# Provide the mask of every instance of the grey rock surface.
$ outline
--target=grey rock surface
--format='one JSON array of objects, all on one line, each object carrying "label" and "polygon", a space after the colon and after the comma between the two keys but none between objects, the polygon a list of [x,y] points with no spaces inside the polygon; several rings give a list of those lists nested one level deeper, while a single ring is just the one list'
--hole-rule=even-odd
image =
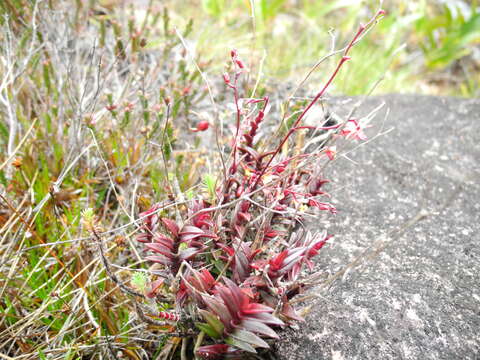
[{"label": "grey rock surface", "polygon": [[[385,102],[368,134],[372,137],[380,130],[394,129],[387,134],[378,137],[348,155],[352,161],[341,159],[329,169],[326,177],[335,182],[329,189],[338,208],[337,217],[329,222],[320,219],[314,226],[321,228],[327,226],[336,239],[317,257],[317,270],[332,275],[359,257],[360,263],[327,287],[319,286],[309,291],[317,297],[302,304],[311,307],[305,323],[300,323],[297,329],[284,330],[282,340],[274,345],[274,358],[289,360],[306,359],[480,359],[480,101],[438,97],[391,95],[371,98],[359,108],[358,115],[365,115],[372,109]],[[400,228],[421,209],[427,210],[431,215],[410,227],[396,239],[387,236],[388,232]],[[338,113],[349,112],[355,99],[335,99],[334,107]]]}]

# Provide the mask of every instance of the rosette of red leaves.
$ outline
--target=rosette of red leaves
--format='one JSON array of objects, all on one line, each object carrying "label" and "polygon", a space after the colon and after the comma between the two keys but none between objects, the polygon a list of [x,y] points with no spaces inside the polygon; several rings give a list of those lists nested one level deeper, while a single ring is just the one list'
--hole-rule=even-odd
[{"label": "rosette of red leaves", "polygon": [[187,286],[195,292],[200,288],[206,290],[202,292],[202,299],[198,302],[200,316],[207,322],[195,325],[213,339],[222,339],[228,346],[221,344],[200,347],[197,353],[210,358],[228,353],[233,353],[239,349],[255,353],[257,347],[268,348],[268,344],[259,336],[264,336],[272,338],[278,338],[278,334],[268,325],[277,326],[285,325],[282,321],[272,314],[274,310],[270,307],[257,302],[250,289],[243,289],[227,278],[223,278],[223,283],[217,283],[211,288],[211,282],[206,281],[203,285],[198,283],[199,276],[196,283]]},{"label": "rosette of red leaves", "polygon": [[142,214],[144,223],[141,229],[142,231],[137,237],[138,241],[146,243],[145,248],[155,254],[146,257],[147,260],[167,266],[170,270],[172,275],[176,275],[183,261],[191,262],[204,248],[201,239],[213,239],[218,237],[214,234],[193,225],[184,225],[181,230],[178,225],[173,221],[167,218],[159,218],[163,226],[164,232],[159,231],[159,224],[157,212],[159,207],[155,206],[152,209]]},{"label": "rosette of red leaves", "polygon": [[268,261],[262,260],[252,266],[258,269],[264,267],[266,268],[270,280],[275,283],[278,281],[286,278],[289,281],[293,281],[297,280],[300,271],[303,264],[307,264],[311,271],[313,264],[310,259],[314,256],[318,254],[319,250],[323,247],[331,236],[330,236],[325,232],[314,237],[310,232],[294,243],[292,247],[281,252]]}]

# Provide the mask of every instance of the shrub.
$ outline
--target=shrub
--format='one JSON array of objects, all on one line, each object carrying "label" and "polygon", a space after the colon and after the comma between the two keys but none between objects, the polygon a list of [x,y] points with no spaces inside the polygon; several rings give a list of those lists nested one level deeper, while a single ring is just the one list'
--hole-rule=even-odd
[{"label": "shrub", "polygon": [[[352,140],[365,140],[363,129],[368,126],[366,120],[351,118],[332,124],[328,118],[323,125],[307,126],[302,123],[311,109],[322,97],[342,67],[349,59],[349,51],[385,12],[379,11],[366,25],[362,25],[345,49],[335,70],[315,97],[302,110],[284,118],[277,133],[279,141],[266,135],[273,130],[268,125],[269,98],[242,98],[239,84],[246,67],[235,49],[230,53],[230,68],[223,76],[225,86],[233,92],[235,115],[230,154],[221,160],[218,175],[206,181],[209,189],[206,195],[199,194],[190,200],[169,199],[140,214],[141,225],[137,240],[144,245],[147,260],[153,263],[151,279],[135,280],[136,295],[155,300],[162,310],[143,309],[137,306],[141,320],[166,327],[166,334],[184,337],[186,345],[189,337],[195,337],[195,355],[206,358],[215,358],[227,355],[235,356],[245,352],[255,353],[257,348],[269,348],[264,338],[279,338],[275,328],[303,319],[290,302],[294,296],[305,291],[307,286],[302,275],[305,266],[313,270],[312,260],[331,237],[326,231],[312,232],[303,225],[303,220],[320,212],[335,213],[336,209],[328,200],[324,187],[328,182],[323,176],[323,168],[337,157],[335,143],[341,138]],[[306,130],[326,133],[325,139],[312,151],[298,145],[299,133]]]}]

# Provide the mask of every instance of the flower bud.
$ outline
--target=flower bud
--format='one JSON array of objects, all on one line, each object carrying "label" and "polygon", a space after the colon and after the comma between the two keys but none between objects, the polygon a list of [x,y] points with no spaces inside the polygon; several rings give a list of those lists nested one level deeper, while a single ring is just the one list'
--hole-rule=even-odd
[{"label": "flower bud", "polygon": [[197,126],[197,129],[200,131],[204,131],[208,129],[209,127],[209,123],[206,121],[200,121]]},{"label": "flower bud", "polygon": [[229,74],[225,72],[223,75],[223,79],[226,85],[227,83],[227,86],[230,82],[230,79]]},{"label": "flower bud", "polygon": [[182,95],[185,96],[189,94],[191,89],[191,87],[190,86],[186,86],[182,91]]},{"label": "flower bud", "polygon": [[195,128],[191,128],[191,131],[194,132],[205,131],[209,128],[209,124],[208,121],[200,121],[197,125],[197,127]]},{"label": "flower bud", "polygon": [[240,69],[244,69],[245,66],[244,65],[242,61],[238,59],[237,58],[236,63],[239,67]]}]

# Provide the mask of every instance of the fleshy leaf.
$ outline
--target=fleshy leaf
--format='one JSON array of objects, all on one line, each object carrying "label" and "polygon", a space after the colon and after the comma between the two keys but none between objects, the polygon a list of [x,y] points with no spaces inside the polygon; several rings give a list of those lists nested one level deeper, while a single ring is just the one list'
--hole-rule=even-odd
[{"label": "fleshy leaf", "polygon": [[210,308],[214,313],[218,315],[220,319],[225,326],[229,326],[232,319],[230,313],[227,308],[222,301],[219,300],[212,296],[208,297],[204,296],[202,298],[208,308]]},{"label": "fleshy leaf", "polygon": [[161,218],[162,221],[165,226],[174,237],[176,237],[178,236],[179,228],[177,224],[173,221],[167,218]]},{"label": "fleshy leaf", "polygon": [[207,232],[195,226],[189,225],[185,225],[187,226],[184,226],[180,233],[181,240],[185,242],[189,242],[189,241],[202,237],[213,238],[217,238],[217,235],[214,234],[210,232]]},{"label": "fleshy leaf", "polygon": [[264,312],[262,313],[257,313],[249,316],[248,318],[253,319],[257,319],[263,322],[264,323],[277,326],[281,326],[284,325],[283,321],[282,321],[273,315],[269,313]]},{"label": "fleshy leaf", "polygon": [[238,329],[230,336],[234,339],[239,340],[242,342],[254,345],[258,347],[267,348],[269,348],[269,345],[262,339],[260,337],[249,331]]},{"label": "fleshy leaf", "polygon": [[279,337],[275,331],[266,325],[262,322],[254,320],[244,319],[240,325],[242,328],[248,331],[260,334],[274,338],[278,339]]},{"label": "fleshy leaf", "polygon": [[171,265],[172,263],[172,261],[168,258],[163,255],[156,255],[154,256],[147,256],[146,259],[150,261],[159,263],[165,265]]},{"label": "fleshy leaf", "polygon": [[231,337],[226,340],[226,343],[231,345],[239,349],[252,353],[257,353],[254,347],[252,346],[248,343],[237,339],[232,337]]},{"label": "fleshy leaf", "polygon": [[195,325],[198,329],[202,331],[210,337],[215,339],[219,339],[221,337],[221,333],[219,333],[209,324],[196,322]]},{"label": "fleshy leaf", "polygon": [[156,253],[158,253],[170,258],[172,257],[172,249],[162,245],[158,243],[148,243],[144,246],[148,249]]},{"label": "fleshy leaf", "polygon": [[213,345],[209,345],[203,346],[198,348],[197,353],[199,356],[205,358],[210,359],[214,359],[219,358],[223,356],[223,354],[227,353],[230,347],[229,345],[225,344],[217,344]]},{"label": "fleshy leaf", "polygon": [[263,312],[267,312],[272,313],[274,310],[271,308],[265,305],[257,303],[250,303],[247,308],[242,309],[242,312],[246,314],[254,314]]},{"label": "fleshy leaf", "polygon": [[195,248],[188,248],[180,252],[180,258],[183,262],[183,260],[188,260],[190,259],[201,251],[201,249]]},{"label": "fleshy leaf", "polygon": [[205,320],[218,334],[222,334],[224,330],[224,326],[222,322],[213,314],[205,310],[199,310],[199,312]]}]

